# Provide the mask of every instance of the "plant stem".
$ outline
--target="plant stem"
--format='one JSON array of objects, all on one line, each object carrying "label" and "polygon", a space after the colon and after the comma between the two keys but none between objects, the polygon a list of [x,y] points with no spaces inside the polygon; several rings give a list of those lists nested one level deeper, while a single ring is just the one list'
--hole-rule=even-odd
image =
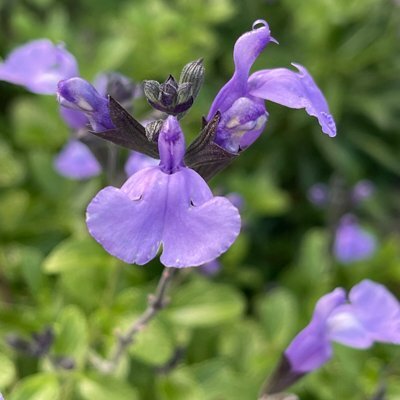
[{"label": "plant stem", "polygon": [[119,364],[122,357],[128,348],[134,341],[136,335],[145,328],[152,319],[167,305],[166,292],[171,281],[176,272],[176,268],[166,267],[164,269],[154,294],[149,296],[148,306],[141,316],[133,322],[126,332],[117,336],[117,341],[109,359],[103,359],[97,355],[92,353],[89,359],[92,365],[101,372],[105,374],[109,374],[113,372]]}]

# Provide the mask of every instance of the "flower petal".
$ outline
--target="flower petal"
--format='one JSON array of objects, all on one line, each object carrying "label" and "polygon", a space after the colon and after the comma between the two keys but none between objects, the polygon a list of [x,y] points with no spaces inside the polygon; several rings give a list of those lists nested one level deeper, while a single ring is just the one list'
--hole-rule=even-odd
[{"label": "flower petal", "polygon": [[55,45],[50,41],[46,39],[40,39],[32,41],[13,50],[6,59],[5,62],[0,64],[0,79],[14,84],[21,85],[25,87],[32,92],[42,94],[55,94],[58,81],[79,75],[75,58],[66,50],[60,45]]},{"label": "flower petal", "polygon": [[61,106],[79,111],[87,117],[93,130],[97,132],[113,129],[115,128],[111,120],[108,99],[97,91],[94,86],[85,80],[79,77],[76,77],[58,82],[57,89],[57,99]]},{"label": "flower petal", "polygon": [[54,164],[57,171],[63,176],[74,179],[86,179],[98,175],[101,171],[101,167],[98,161],[85,144],[77,140],[71,140],[62,150],[56,158]]},{"label": "flower petal", "polygon": [[[252,30],[239,37],[235,44],[233,57],[235,65],[235,71],[232,77],[219,92],[213,102],[208,115],[207,120],[211,119],[217,111],[223,113],[240,97],[247,95],[247,82],[250,69],[253,64],[259,55],[270,41],[271,39],[269,27],[265,21],[256,21]],[[256,26],[259,22],[263,23],[261,27]]]},{"label": "flower petal", "polygon": [[257,71],[251,75],[248,82],[249,88],[249,93],[253,96],[272,101],[290,108],[305,108],[308,114],[317,118],[322,129],[322,131],[332,137],[336,136],[336,126],[333,118],[329,111],[329,108],[325,98],[309,73],[303,66],[297,64],[293,64],[300,72],[295,72],[285,68],[281,68]]},{"label": "flower petal", "polygon": [[320,367],[330,359],[332,355],[332,346],[324,331],[317,328],[314,324],[310,324],[296,336],[284,353],[288,360],[293,371],[299,373],[304,373],[312,371]]},{"label": "flower petal", "polygon": [[159,246],[163,243],[162,264],[171,267],[186,267],[200,265],[217,257],[231,245],[240,231],[240,217],[238,211],[228,200],[219,197],[213,198],[210,189],[200,176],[192,170],[185,168],[173,174],[167,174],[161,171],[159,167],[152,167],[140,171],[127,180],[120,190],[110,187],[103,189],[90,203],[87,210],[87,225],[92,236],[110,253],[128,263],[145,264],[156,256]]},{"label": "flower petal", "polygon": [[[164,265],[177,267],[196,266],[206,263],[218,257],[230,247],[240,232],[240,217],[238,211],[225,197],[210,197],[207,201],[205,196],[208,186],[197,173],[189,169],[185,169],[178,173],[171,175],[171,179],[165,228],[163,236],[163,245],[164,249],[161,260]],[[181,195],[187,190],[186,196]]]},{"label": "flower petal", "polygon": [[142,153],[132,151],[126,163],[124,168],[125,172],[128,177],[141,170],[148,167],[152,167],[157,165],[161,161],[154,158],[148,156]]},{"label": "flower petal", "polygon": [[286,350],[285,354],[290,363],[293,371],[301,373],[309,372],[318,368],[331,358],[332,354],[332,348],[329,340],[328,333],[327,320],[330,315],[335,309],[346,301],[346,294],[342,288],[338,288],[324,296],[317,302],[311,322],[295,337]]},{"label": "flower petal", "polygon": [[329,317],[327,321],[329,335],[329,339],[348,346],[356,348],[369,348],[373,343],[373,339],[369,333],[364,327],[357,317],[357,314],[352,306],[353,305],[346,304],[335,309],[333,313]]},{"label": "flower petal", "polygon": [[89,123],[89,121],[83,112],[76,110],[60,106],[62,107],[59,108],[60,114],[66,124],[72,129],[77,130],[86,128],[86,127]]},{"label": "flower petal", "polygon": [[374,340],[383,342],[400,343],[400,305],[398,300],[382,285],[370,280],[364,280],[353,287],[350,292],[349,297],[358,318],[365,328],[371,335]]}]

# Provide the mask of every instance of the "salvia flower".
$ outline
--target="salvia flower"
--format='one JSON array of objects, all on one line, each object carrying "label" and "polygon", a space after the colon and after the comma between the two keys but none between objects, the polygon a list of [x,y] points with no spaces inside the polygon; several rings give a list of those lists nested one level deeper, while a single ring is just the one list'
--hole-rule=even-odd
[{"label": "salvia flower", "polygon": [[79,77],[75,77],[70,79],[59,81],[57,89],[57,98],[61,106],[83,113],[88,119],[93,130],[96,131],[103,131],[115,128],[111,120],[108,105],[108,100],[105,95],[100,94],[95,87],[85,80]]},{"label": "salvia flower", "polygon": [[310,202],[319,207],[326,207],[334,201],[333,196],[340,196],[340,201],[350,207],[359,205],[364,201],[372,197],[375,191],[375,187],[373,183],[366,179],[364,179],[357,182],[354,186],[347,188],[344,182],[339,182],[340,187],[339,188],[338,193],[334,194],[331,187],[324,183],[314,183],[309,189],[307,195]]},{"label": "salvia flower", "polygon": [[121,188],[107,187],[98,193],[88,206],[87,213],[87,225],[90,233],[109,253],[126,262],[142,265],[154,258],[162,244],[161,262],[167,267],[181,267],[198,266],[214,259],[227,250],[240,232],[240,217],[237,209],[224,197],[214,197],[206,183],[196,172],[185,166],[183,159],[185,154],[184,137],[176,117],[169,116],[163,124],[158,140],[160,162],[158,166],[146,168],[132,175]]},{"label": "salvia flower", "polygon": [[316,370],[329,361],[333,354],[332,341],[351,347],[359,349],[365,349],[371,347],[376,342],[400,344],[400,303],[383,285],[369,280],[363,280],[352,288],[347,297],[344,288],[338,288],[320,298],[316,305],[311,321],[293,340],[286,349],[277,367],[264,386],[263,393],[271,394],[280,392],[286,389],[306,374]]},{"label": "salvia flower", "polygon": [[332,355],[332,341],[354,348],[365,349],[371,347],[376,342],[400,344],[400,305],[397,299],[382,285],[370,280],[364,280],[351,289],[347,300],[344,289],[338,288],[323,297],[318,301],[310,324],[300,332],[290,344],[284,353],[293,371],[300,373],[306,373],[317,369],[329,360]]},{"label": "salvia flower", "polygon": [[374,184],[370,181],[366,179],[357,182],[354,186],[352,190],[352,200],[354,204],[358,204],[365,200],[370,198],[374,193],[375,192],[375,188]]},{"label": "salvia flower", "polygon": [[78,140],[70,140],[57,156],[54,161],[54,165],[57,171],[66,177],[79,180],[89,178],[97,175],[101,172],[101,168],[100,164],[87,145]]},{"label": "salvia flower", "polygon": [[277,42],[271,37],[268,24],[262,20],[258,20],[253,25],[253,30],[242,35],[236,42],[233,54],[235,69],[233,76],[218,93],[210,109],[207,119],[211,119],[218,110],[221,114],[221,119],[215,139],[215,142],[228,151],[235,153],[250,146],[264,130],[268,117],[264,102],[266,99],[291,108],[304,108],[308,114],[317,118],[323,132],[332,137],[336,135],[336,128],[334,120],[329,111],[328,105],[323,95],[306,69],[302,65],[292,64],[297,68],[298,72],[283,68],[260,70],[249,76],[251,67],[259,55],[270,41]]},{"label": "salvia flower", "polygon": [[[60,82],[58,86],[58,99],[60,103],[60,114],[72,131],[72,138],[56,157],[54,164],[56,169],[61,175],[74,179],[86,179],[98,175],[102,169],[100,164],[88,146],[79,139],[87,138],[88,130],[101,131],[113,128],[108,109],[108,95],[112,95],[127,107],[131,107],[133,99],[138,96],[137,85],[130,79],[118,73],[112,72],[98,74],[94,80],[93,85],[80,78],[75,78]],[[102,144],[97,139],[91,136],[97,144]],[[93,110],[89,110],[92,106]]]},{"label": "salvia flower", "polygon": [[335,258],[343,264],[347,264],[368,259],[373,256],[377,247],[377,243],[374,235],[362,228],[359,224],[355,216],[350,214],[346,214],[340,219],[339,224],[336,230],[333,250]]},{"label": "salvia flower", "polygon": [[11,52],[4,62],[0,64],[0,80],[23,86],[31,92],[41,94],[53,94],[56,92],[57,84],[60,80],[65,79],[79,75],[78,68],[75,58],[65,49],[63,45],[54,45],[50,40],[44,39],[38,39],[30,42],[17,48]]}]

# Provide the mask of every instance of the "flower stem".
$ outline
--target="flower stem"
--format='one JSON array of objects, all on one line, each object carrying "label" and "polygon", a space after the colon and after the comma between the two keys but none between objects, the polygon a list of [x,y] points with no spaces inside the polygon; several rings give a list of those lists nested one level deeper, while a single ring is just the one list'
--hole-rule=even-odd
[{"label": "flower stem", "polygon": [[105,374],[110,374],[116,369],[129,346],[133,343],[136,335],[145,328],[149,323],[168,303],[166,296],[167,289],[176,273],[176,268],[166,267],[164,269],[154,294],[149,296],[148,305],[146,309],[140,317],[132,323],[125,333],[118,335],[116,343],[109,359],[103,359],[96,354],[92,353],[89,357],[89,360],[96,369]]}]

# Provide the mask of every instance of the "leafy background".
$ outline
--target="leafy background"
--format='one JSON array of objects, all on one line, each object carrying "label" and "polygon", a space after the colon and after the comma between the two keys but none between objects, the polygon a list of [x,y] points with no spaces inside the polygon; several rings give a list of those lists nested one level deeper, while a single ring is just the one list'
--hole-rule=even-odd
[{"label": "leafy background", "polygon": [[[164,80],[170,73],[177,75],[185,63],[204,56],[207,76],[205,85],[191,111],[182,122],[189,138],[195,136],[215,94],[232,73],[232,45],[259,17],[267,20],[280,46],[270,45],[256,63],[257,68],[288,66],[293,60],[307,67],[326,95],[338,126],[338,138],[332,139],[320,133],[318,124],[301,110],[291,110],[269,103],[270,118],[264,135],[211,185],[221,193],[236,192],[242,194],[245,204],[242,214],[245,225],[235,245],[222,258],[223,267],[218,275],[208,279],[193,269],[183,270],[171,290],[171,304],[139,336],[115,374],[106,378],[88,364],[89,348],[105,355],[112,345],[116,330],[124,327],[145,308],[148,293],[152,291],[163,269],[157,260],[144,267],[126,265],[111,257],[87,234],[84,219],[86,204],[105,183],[105,176],[79,183],[59,176],[52,167],[53,158],[68,138],[68,131],[59,116],[56,101],[52,96],[37,96],[2,81],[0,87],[0,389],[9,400],[126,399],[195,400],[254,399],[264,378],[272,371],[286,345],[309,320],[317,298],[338,286],[349,287],[366,277],[382,282],[400,297],[400,190],[400,97],[400,18],[398,1],[380,0],[236,0],[129,0],[15,0],[1,0],[0,5],[0,54],[4,56],[13,48],[34,38],[47,37],[57,42],[63,41],[77,58],[82,76],[89,80],[102,70],[117,70],[139,81],[146,79]],[[291,388],[302,399],[373,399],[380,388],[386,388],[385,399],[400,399],[400,349],[390,345],[376,345],[366,352],[335,345],[335,358]],[[378,237],[379,249],[371,259],[347,266],[338,264],[328,252],[333,233],[326,210],[316,209],[307,199],[307,189],[316,182],[331,183],[334,176],[349,188],[361,179],[370,179],[376,186],[375,195],[356,210],[361,222]],[[54,327],[56,338],[49,356],[38,359],[18,354],[7,345],[5,337],[12,333],[26,338],[48,326]],[[77,363],[74,370],[56,368],[50,357],[68,355]],[[177,351],[183,354],[176,368],[164,368]],[[138,118],[149,109],[141,99],[136,106]]]}]

